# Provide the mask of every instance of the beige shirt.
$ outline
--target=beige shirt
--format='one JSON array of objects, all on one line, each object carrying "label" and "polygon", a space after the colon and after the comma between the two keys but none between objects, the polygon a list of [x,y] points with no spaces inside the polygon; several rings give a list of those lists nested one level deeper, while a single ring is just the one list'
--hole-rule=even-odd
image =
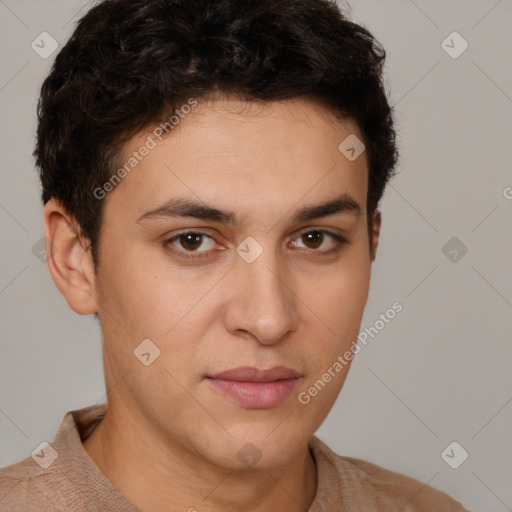
[{"label": "beige shirt", "polygon": [[[99,512],[121,511],[126,512],[141,512],[118,491],[94,463],[85,450],[82,443],[103,418],[106,412],[106,404],[87,407],[66,413],[53,441],[22,461],[0,469],[0,512],[94,511]],[[317,494],[308,512],[426,512],[468,512],[461,504],[444,493],[413,479],[358,459],[343,457],[335,453],[314,435],[308,443],[316,462],[318,473]]]}]

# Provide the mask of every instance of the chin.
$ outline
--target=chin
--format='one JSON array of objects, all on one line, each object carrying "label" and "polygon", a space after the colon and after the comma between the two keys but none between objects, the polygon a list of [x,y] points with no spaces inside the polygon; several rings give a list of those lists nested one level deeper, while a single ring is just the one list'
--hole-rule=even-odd
[{"label": "chin", "polygon": [[276,428],[277,424],[263,426],[259,425],[257,429],[241,425],[235,434],[230,430],[231,437],[226,433],[221,442],[217,439],[210,442],[208,450],[208,458],[216,465],[229,470],[266,470],[279,468],[288,464],[306,447],[310,436],[305,436],[298,432],[294,423],[290,423],[294,431]]}]

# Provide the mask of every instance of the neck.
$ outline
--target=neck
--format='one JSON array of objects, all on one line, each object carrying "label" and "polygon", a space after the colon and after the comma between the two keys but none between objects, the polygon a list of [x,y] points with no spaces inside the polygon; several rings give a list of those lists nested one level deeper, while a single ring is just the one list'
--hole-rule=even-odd
[{"label": "neck", "polygon": [[249,512],[278,511],[307,512],[316,495],[317,472],[315,462],[306,444],[286,466],[271,469],[233,470],[217,466],[194,453],[189,452],[178,443],[172,444],[162,442],[157,434],[150,432],[130,415],[121,415],[109,407],[107,414],[101,423],[83,443],[88,454],[101,471],[122,494],[140,510],[150,512],[167,512],[171,503],[173,510],[195,512],[223,512],[243,510]]}]

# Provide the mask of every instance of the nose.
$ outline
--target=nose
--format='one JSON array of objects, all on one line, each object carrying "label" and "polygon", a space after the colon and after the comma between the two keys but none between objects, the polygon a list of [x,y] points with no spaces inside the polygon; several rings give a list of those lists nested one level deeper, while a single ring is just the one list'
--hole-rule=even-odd
[{"label": "nose", "polygon": [[293,286],[290,275],[286,270],[283,263],[279,262],[275,252],[267,248],[254,262],[248,263],[241,258],[236,261],[231,272],[228,285],[231,289],[224,319],[227,330],[234,335],[250,337],[255,338],[260,344],[271,345],[278,343],[289,332],[296,330],[298,324],[297,299],[293,292]]}]

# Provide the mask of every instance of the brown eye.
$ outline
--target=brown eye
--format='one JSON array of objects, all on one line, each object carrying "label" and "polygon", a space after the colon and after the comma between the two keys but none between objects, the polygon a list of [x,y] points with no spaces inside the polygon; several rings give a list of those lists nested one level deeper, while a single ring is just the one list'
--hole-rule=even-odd
[{"label": "brown eye", "polygon": [[212,237],[204,233],[188,231],[180,233],[164,241],[163,244],[168,250],[179,256],[194,258],[203,258],[211,255],[211,250],[216,246],[215,241]]},{"label": "brown eye", "polygon": [[187,233],[185,234],[179,235],[178,239],[182,247],[187,250],[194,251],[199,247],[200,247],[203,240],[203,235],[198,233]]},{"label": "brown eye", "polygon": [[298,237],[297,241],[293,242],[293,246],[299,248],[304,248],[321,254],[325,254],[339,250],[342,245],[349,243],[347,239],[340,235],[323,229],[317,229],[302,232]]},{"label": "brown eye", "polygon": [[321,246],[324,239],[324,233],[320,231],[310,231],[302,235],[304,241],[308,248],[316,249]]}]

